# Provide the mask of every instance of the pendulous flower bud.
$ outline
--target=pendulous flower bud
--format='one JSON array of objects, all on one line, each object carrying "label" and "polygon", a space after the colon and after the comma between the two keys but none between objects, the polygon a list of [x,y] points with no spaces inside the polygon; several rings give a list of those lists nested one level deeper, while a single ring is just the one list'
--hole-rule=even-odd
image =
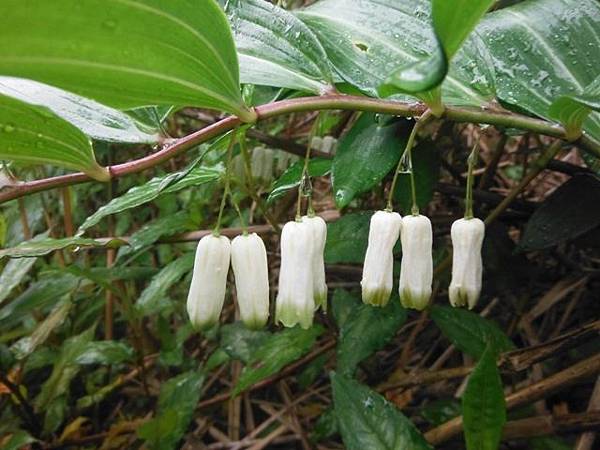
[{"label": "pendulous flower bud", "polygon": [[312,267],[313,273],[313,288],[314,300],[316,307],[321,307],[325,312],[327,309],[327,290],[324,261],[324,254],[327,232],[327,226],[324,220],[318,216],[311,217],[303,216],[301,221],[307,224],[310,228],[312,232],[313,242]]},{"label": "pendulous flower bud", "polygon": [[361,285],[363,302],[376,306],[385,306],[389,300],[393,285],[393,248],[398,239],[402,225],[402,219],[399,213],[384,211],[377,211],[371,218],[369,232],[368,243],[363,270]]},{"label": "pendulous flower bud", "polygon": [[457,220],[452,224],[451,231],[451,237],[453,248],[453,255],[452,278],[449,290],[450,303],[454,306],[468,306],[469,310],[474,307],[479,297],[482,285],[482,266],[481,249],[485,233],[485,225],[480,219],[474,218],[469,219],[461,219]]},{"label": "pendulous flower bud", "polygon": [[231,261],[235,278],[237,298],[241,319],[248,328],[255,329],[261,328],[266,324],[269,314],[269,286],[267,256],[265,246],[262,240],[256,233],[246,235],[240,235],[234,238],[231,244]]},{"label": "pendulous flower bud", "polygon": [[312,258],[314,249],[313,229],[306,222],[290,221],[283,228],[281,238],[281,264],[279,278],[278,293],[276,303],[276,321],[280,322],[287,327],[292,327],[299,323],[303,329],[307,329],[312,325],[315,307],[314,295],[313,266]]},{"label": "pendulous flower bud", "polygon": [[407,308],[413,308],[422,311],[428,304],[432,291],[433,266],[432,251],[432,228],[430,220],[422,215],[410,215],[403,218],[401,231],[402,255],[401,269],[399,285],[399,294],[402,305]]},{"label": "pendulous flower bud", "polygon": [[211,235],[204,236],[199,242],[196,253],[192,280],[187,301],[187,310],[191,321],[196,329],[203,330],[210,328],[218,323],[225,297],[227,276],[230,262],[231,245],[229,239],[223,236]]}]

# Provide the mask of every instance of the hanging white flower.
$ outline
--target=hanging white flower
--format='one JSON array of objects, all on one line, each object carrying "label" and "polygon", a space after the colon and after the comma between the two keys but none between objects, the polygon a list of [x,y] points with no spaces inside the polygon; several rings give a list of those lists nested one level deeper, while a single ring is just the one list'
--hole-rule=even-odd
[{"label": "hanging white flower", "polygon": [[399,213],[384,211],[377,211],[371,218],[370,223],[368,243],[363,270],[361,285],[363,302],[376,306],[385,306],[389,300],[393,285],[393,248],[398,239],[402,225],[402,219]]},{"label": "hanging white flower", "polygon": [[207,329],[218,323],[225,297],[227,276],[230,262],[231,245],[229,239],[224,236],[216,236],[211,234],[204,237],[199,241],[196,253],[192,280],[187,301],[187,310],[191,321],[195,328],[201,330]]},{"label": "hanging white flower", "polygon": [[312,258],[314,249],[314,241],[312,228],[306,222],[290,221],[283,228],[281,238],[281,264],[279,278],[278,293],[276,303],[276,321],[280,322],[287,327],[292,327],[299,323],[303,329],[307,329],[312,325],[315,306],[313,291],[314,287]]},{"label": "hanging white flower", "polygon": [[316,307],[321,307],[325,312],[327,309],[327,290],[324,260],[324,254],[327,232],[327,226],[324,220],[318,216],[311,217],[303,216],[301,221],[307,224],[312,231],[313,243],[312,268],[313,272],[313,287],[314,299]]},{"label": "hanging white flower", "polygon": [[399,285],[399,293],[401,302],[404,307],[422,310],[427,306],[432,292],[433,267],[432,250],[432,228],[430,220],[422,215],[411,215],[403,217],[401,234],[402,254],[401,271]]},{"label": "hanging white flower", "polygon": [[231,261],[235,279],[237,299],[242,322],[249,328],[256,329],[263,327],[267,322],[269,314],[269,286],[267,256],[263,240],[255,233],[247,235],[240,235],[234,238],[231,244]]},{"label": "hanging white flower", "polygon": [[485,225],[479,218],[472,218],[470,219],[461,219],[457,220],[452,224],[451,231],[451,237],[453,248],[452,280],[449,289],[449,293],[450,303],[454,306],[468,306],[469,310],[474,307],[480,295],[482,284],[482,266],[481,249],[485,233]]}]

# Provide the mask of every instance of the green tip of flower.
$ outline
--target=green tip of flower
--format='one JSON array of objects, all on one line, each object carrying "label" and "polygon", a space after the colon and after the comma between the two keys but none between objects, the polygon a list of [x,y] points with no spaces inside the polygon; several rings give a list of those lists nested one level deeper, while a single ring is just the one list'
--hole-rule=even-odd
[{"label": "green tip of flower", "polygon": [[308,329],[312,327],[313,321],[314,311],[299,311],[289,307],[284,307],[276,310],[276,322],[280,323],[284,326],[290,328],[295,326],[299,324],[303,329]]},{"label": "green tip of flower", "polygon": [[385,307],[389,301],[391,293],[391,291],[384,289],[363,289],[362,293],[362,297],[363,303],[379,307]]},{"label": "green tip of flower", "polygon": [[399,292],[401,304],[404,308],[413,309],[420,311],[424,310],[427,306],[430,298],[430,294],[414,294],[410,289],[405,289]]},{"label": "green tip of flower", "polygon": [[325,292],[321,292],[315,293],[314,300],[316,308],[316,309],[321,308],[323,312],[327,312],[328,303],[327,300],[327,291],[323,291]]}]

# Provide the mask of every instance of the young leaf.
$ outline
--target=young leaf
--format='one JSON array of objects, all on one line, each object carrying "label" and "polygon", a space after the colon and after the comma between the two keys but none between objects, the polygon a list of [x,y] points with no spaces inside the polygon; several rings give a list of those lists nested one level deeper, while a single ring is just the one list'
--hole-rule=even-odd
[{"label": "young leaf", "polygon": [[566,135],[567,139],[574,140],[580,137],[584,123],[592,111],[600,112],[600,75],[594,81],[587,86],[581,94],[562,96],[553,101],[549,108],[549,116],[563,124],[566,130]]},{"label": "young leaf", "polygon": [[189,371],[170,379],[161,386],[158,403],[157,413],[155,417],[141,426],[138,432],[139,436],[147,441],[149,448],[157,450],[167,450],[174,449],[185,433],[193,417],[194,411],[200,398],[204,376],[201,372]]},{"label": "young leaf", "polygon": [[481,357],[489,343],[496,352],[507,351],[514,348],[514,344],[495,323],[488,319],[482,317],[475,313],[460,308],[456,308],[445,306],[434,305],[431,309],[431,317],[442,332],[452,343],[462,351],[477,359]]},{"label": "young leaf", "polygon": [[233,40],[226,17],[215,0],[204,0],[201,5],[183,0],[160,1],[156,0],[123,1],[115,0],[62,0],[58,2],[7,0],[3,6],[3,26],[0,32],[0,41],[12,43],[0,48],[0,73],[41,81],[99,101],[107,105],[122,109],[151,105],[186,105],[224,110],[239,116],[243,121],[252,121],[256,116],[243,105],[239,87],[239,68]]},{"label": "young leaf", "polygon": [[395,166],[406,143],[406,138],[401,136],[400,122],[393,122],[382,125],[378,122],[376,114],[364,113],[354,124],[351,129],[339,142],[332,166],[332,181],[335,201],[337,208],[342,208],[348,205],[356,195],[367,191],[379,183]]},{"label": "young leaf", "polygon": [[406,310],[400,306],[399,298],[393,298],[385,308],[374,307],[370,305],[362,304],[353,310],[348,316],[340,330],[337,351],[337,368],[340,374],[352,377],[359,363],[381,348],[391,340],[406,319]]},{"label": "young leaf", "polygon": [[104,365],[117,364],[129,361],[133,359],[134,351],[130,346],[124,343],[115,341],[95,341],[87,343],[75,359],[75,363],[81,365],[100,364]]},{"label": "young leaf", "polygon": [[[299,187],[303,166],[303,161],[298,161],[288,168],[275,182],[267,200],[267,203],[271,203],[282,196],[289,191]],[[309,161],[308,172],[311,177],[318,177],[327,175],[331,171],[332,161],[328,159],[318,158],[313,158]]]},{"label": "young leaf", "polygon": [[518,246],[520,249],[526,251],[546,249],[556,245],[573,239],[600,225],[600,211],[597,206],[600,198],[600,180],[594,175],[580,174],[573,177],[561,186],[547,198],[543,202],[530,218]]},{"label": "young leaf", "polygon": [[118,247],[124,244],[124,241],[117,239],[107,239],[99,240],[77,237],[70,237],[60,239],[48,238],[40,240],[36,239],[23,242],[15,247],[0,250],[0,258],[8,257],[15,258],[43,256],[57,250],[72,248],[111,248]]},{"label": "young leaf", "polygon": [[242,83],[247,83],[295,89],[320,94],[332,89],[331,73],[326,53],[317,38],[307,26],[291,13],[264,0],[234,0],[227,3],[226,11],[231,23],[240,62],[240,75]]},{"label": "young leaf", "polygon": [[223,165],[219,165],[211,167],[200,166],[193,169],[182,178],[172,184],[166,182],[176,176],[183,174],[186,170],[172,174],[154,178],[143,185],[134,187],[121,196],[113,199],[106,205],[98,209],[95,213],[88,217],[78,229],[77,234],[81,235],[89,228],[100,222],[104,217],[124,211],[141,205],[156,199],[159,195],[176,192],[187,187],[196,186],[213,181],[219,180],[223,172]]},{"label": "young leaf", "polygon": [[318,336],[323,332],[323,328],[319,326],[314,326],[306,331],[298,327],[287,329],[270,337],[263,344],[252,356],[250,362],[243,370],[233,392],[234,397],[238,395],[256,383],[278,372],[285,366],[295,361],[311,350]]},{"label": "young leaf", "polygon": [[494,348],[488,346],[469,378],[462,400],[464,431],[467,450],[498,450],[503,427],[506,420],[506,409],[502,383],[496,363]]},{"label": "young leaf", "polygon": [[31,164],[50,164],[78,171],[82,171],[94,178],[101,181],[107,181],[110,177],[106,169],[102,168],[96,161],[90,140],[79,129],[55,115],[52,111],[44,107],[29,104],[17,99],[0,94],[0,159]]},{"label": "young leaf", "polygon": [[9,260],[0,274],[0,304],[2,304],[10,294],[13,289],[22,281],[36,261],[36,258],[26,258],[24,259],[15,259]]},{"label": "young leaf", "polygon": [[339,427],[345,447],[349,450],[399,450],[403,449],[418,450],[430,450],[431,448],[410,420],[406,417],[390,403],[385,400],[382,396],[354,380],[333,372],[331,376],[334,405]]},{"label": "young leaf", "polygon": [[91,138],[104,141],[127,143],[152,143],[157,142],[159,136],[153,130],[134,121],[129,115],[96,102],[48,85],[30,80],[0,76],[0,94],[11,97],[29,104],[46,107],[55,114],[76,127]]}]

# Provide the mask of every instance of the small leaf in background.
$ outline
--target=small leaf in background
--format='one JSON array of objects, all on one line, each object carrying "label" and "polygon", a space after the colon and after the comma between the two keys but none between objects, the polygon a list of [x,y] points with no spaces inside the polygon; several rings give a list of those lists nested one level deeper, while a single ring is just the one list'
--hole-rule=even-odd
[{"label": "small leaf in background", "polygon": [[150,106],[131,109],[125,111],[126,113],[137,121],[154,130],[158,130],[162,128],[164,121],[168,118],[171,113],[175,112],[177,108],[175,106],[165,105],[158,106]]},{"label": "small leaf in background", "polygon": [[[4,25],[0,31],[0,40],[13,43],[0,48],[0,73],[36,80],[68,90],[120,109],[126,109],[151,105],[178,105],[204,107],[222,110],[235,114],[244,120],[251,120],[255,117],[244,105],[240,94],[238,61],[233,40],[226,17],[215,0],[205,0],[201,6],[183,0],[131,2],[112,0],[90,0],[82,3],[78,0],[64,0],[58,4],[37,0],[25,4],[18,0],[7,0],[4,5]],[[30,30],[26,35],[20,32],[24,29]]]},{"label": "small leaf in background", "polygon": [[173,261],[160,270],[152,279],[149,285],[144,289],[135,305],[136,310],[143,316],[156,312],[160,306],[160,302],[166,295],[173,285],[179,281],[184,275],[192,270],[194,263],[194,252],[188,252]]},{"label": "small leaf in background", "polygon": [[330,407],[321,414],[315,425],[312,433],[310,437],[311,442],[316,443],[323,440],[331,437],[338,433],[339,429],[338,425],[337,418],[334,408]]},{"label": "small leaf in background", "polygon": [[339,220],[327,224],[327,239],[325,249],[325,262],[329,264],[344,263],[363,263],[368,243],[368,234],[372,212],[362,212],[343,215]]},{"label": "small leaf in background", "polygon": [[223,325],[220,329],[220,346],[231,358],[240,360],[247,364],[253,359],[253,355],[258,351],[263,344],[273,336],[270,332],[263,330],[251,330],[246,327],[240,322]]},{"label": "small leaf in background", "polygon": [[20,100],[0,94],[0,159],[30,164],[49,164],[77,171],[83,171],[91,177],[100,181],[106,181],[110,179],[108,171],[96,162],[90,139],[79,129],[57,116],[51,111],[45,107],[28,104]]},{"label": "small leaf in background", "polygon": [[0,274],[0,304],[2,304],[10,294],[15,287],[21,283],[31,268],[36,263],[36,258],[25,258],[21,259],[10,259]]},{"label": "small leaf in background", "polygon": [[87,218],[77,231],[78,235],[82,234],[89,228],[99,223],[104,217],[124,211],[144,204],[156,199],[159,195],[173,193],[185,188],[199,185],[218,180],[221,176],[223,172],[223,165],[217,165],[210,167],[201,166],[193,169],[184,177],[169,186],[165,180],[170,179],[188,170],[153,178],[145,184],[138,186],[132,188],[124,194],[111,200],[108,204],[100,208],[93,214]]},{"label": "small leaf in background", "polygon": [[76,127],[93,139],[112,142],[129,143],[153,143],[158,141],[159,136],[152,130],[136,122],[128,115],[120,111],[105,106],[96,102],[45,84],[29,80],[11,77],[0,77],[0,94],[17,99],[29,104],[46,107],[55,114]]},{"label": "small leaf in background", "polygon": [[431,448],[410,420],[379,394],[356,381],[339,374],[332,373],[331,377],[335,412],[344,444],[348,450],[395,450],[399,449],[422,450],[430,450]]},{"label": "small leaf in background", "polygon": [[320,375],[324,374],[325,365],[329,360],[329,355],[324,354],[314,359],[314,360],[307,364],[305,368],[297,375],[298,384],[303,390],[308,388],[311,385],[318,379]]},{"label": "small leaf in background", "polygon": [[529,443],[531,450],[573,450],[573,446],[561,438],[553,437],[537,437],[529,440]]},{"label": "small leaf in background", "polygon": [[344,289],[336,289],[333,294],[331,302],[332,306],[331,308],[334,319],[339,329],[341,329],[345,324],[348,318],[354,310],[358,308],[362,303],[358,296],[351,293]]},{"label": "small leaf in background", "polygon": [[37,439],[33,438],[30,434],[22,430],[17,430],[19,431],[14,432],[8,441],[9,442],[5,442],[2,448],[4,450],[21,450],[28,447],[26,446],[37,441]]},{"label": "small leaf in background", "polygon": [[[425,208],[433,197],[435,187],[438,181],[441,161],[439,152],[431,141],[424,141],[413,147],[412,154],[412,166],[415,176],[417,204],[420,208]],[[400,174],[398,178],[394,196],[395,201],[399,202],[399,208],[406,214],[410,213],[412,204],[412,198],[409,174]]]},{"label": "small leaf in background", "polygon": [[462,414],[461,403],[452,397],[451,399],[441,399],[432,401],[423,407],[421,411],[421,416],[432,425],[438,426]]},{"label": "small leaf in background", "polygon": [[600,225],[600,209],[598,205],[600,201],[600,181],[595,175],[579,174],[570,179],[544,200],[540,207],[533,213],[527,224],[519,245],[520,249],[525,251],[536,250],[542,250],[573,239]]},{"label": "small leaf in background", "polygon": [[71,237],[58,239],[48,238],[42,240],[34,239],[27,241],[21,243],[15,247],[0,250],[0,258],[9,257],[14,258],[33,257],[42,256],[58,250],[80,248],[112,248],[121,246],[125,243],[118,239],[109,239],[97,240],[78,237]]},{"label": "small leaf in background", "polygon": [[499,446],[503,427],[506,421],[506,409],[502,381],[496,363],[495,352],[493,348],[488,346],[469,378],[462,400],[464,431],[467,450],[497,450]]},{"label": "small leaf in background", "polygon": [[581,94],[574,95],[562,96],[554,100],[550,106],[549,111],[549,116],[558,121],[565,127],[567,139],[572,140],[577,139],[581,134],[584,122],[592,111],[600,111],[600,75],[594,81],[585,88]]},{"label": "small leaf in background", "polygon": [[240,62],[240,75],[242,83],[282,87],[320,94],[332,89],[331,72],[325,51],[316,37],[307,26],[291,13],[264,0],[233,0],[228,2],[226,11],[230,21],[234,36]]},{"label": "small leaf in background", "polygon": [[514,344],[506,335],[495,323],[489,319],[484,318],[473,312],[458,308],[447,306],[434,305],[431,309],[431,317],[442,332],[454,345],[462,351],[477,359],[481,357],[489,343],[497,353],[514,349]]},{"label": "small leaf in background", "polygon": [[130,346],[124,343],[115,341],[93,341],[86,344],[74,361],[77,364],[83,365],[98,364],[104,365],[117,364],[133,360],[134,352]]},{"label": "small leaf in background", "polygon": [[304,330],[298,327],[286,329],[269,337],[253,354],[248,365],[243,369],[238,382],[233,391],[233,396],[236,396],[258,382],[278,372],[284,367],[300,358],[313,348],[317,338],[321,335],[324,330],[321,326],[316,325],[311,328]]},{"label": "small leaf in background", "polygon": [[170,379],[161,385],[156,416],[141,426],[138,431],[138,435],[147,441],[149,448],[159,450],[167,450],[174,449],[182,438],[190,425],[194,411],[200,398],[204,375],[197,371],[189,371]]},{"label": "small leaf in background", "polygon": [[383,178],[395,167],[406,144],[406,139],[402,134],[402,122],[389,122],[383,125],[378,120],[378,115],[371,113],[363,113],[350,130],[339,142],[332,166],[332,182],[336,206],[341,209],[349,204],[355,196],[369,190],[380,183]]},{"label": "small leaf in background", "polygon": [[[303,167],[303,161],[298,161],[288,168],[275,182],[267,200],[267,203],[271,203],[293,189],[297,189],[300,183]],[[311,177],[318,177],[327,175],[331,171],[332,161],[328,159],[318,158],[313,158],[309,161],[308,172]]]},{"label": "small leaf in background", "polygon": [[337,369],[340,374],[349,376],[353,375],[359,363],[387,344],[394,336],[407,317],[406,310],[400,306],[399,298],[393,297],[387,306],[382,308],[364,304],[360,304],[357,308],[351,311],[340,330],[337,348]]}]

